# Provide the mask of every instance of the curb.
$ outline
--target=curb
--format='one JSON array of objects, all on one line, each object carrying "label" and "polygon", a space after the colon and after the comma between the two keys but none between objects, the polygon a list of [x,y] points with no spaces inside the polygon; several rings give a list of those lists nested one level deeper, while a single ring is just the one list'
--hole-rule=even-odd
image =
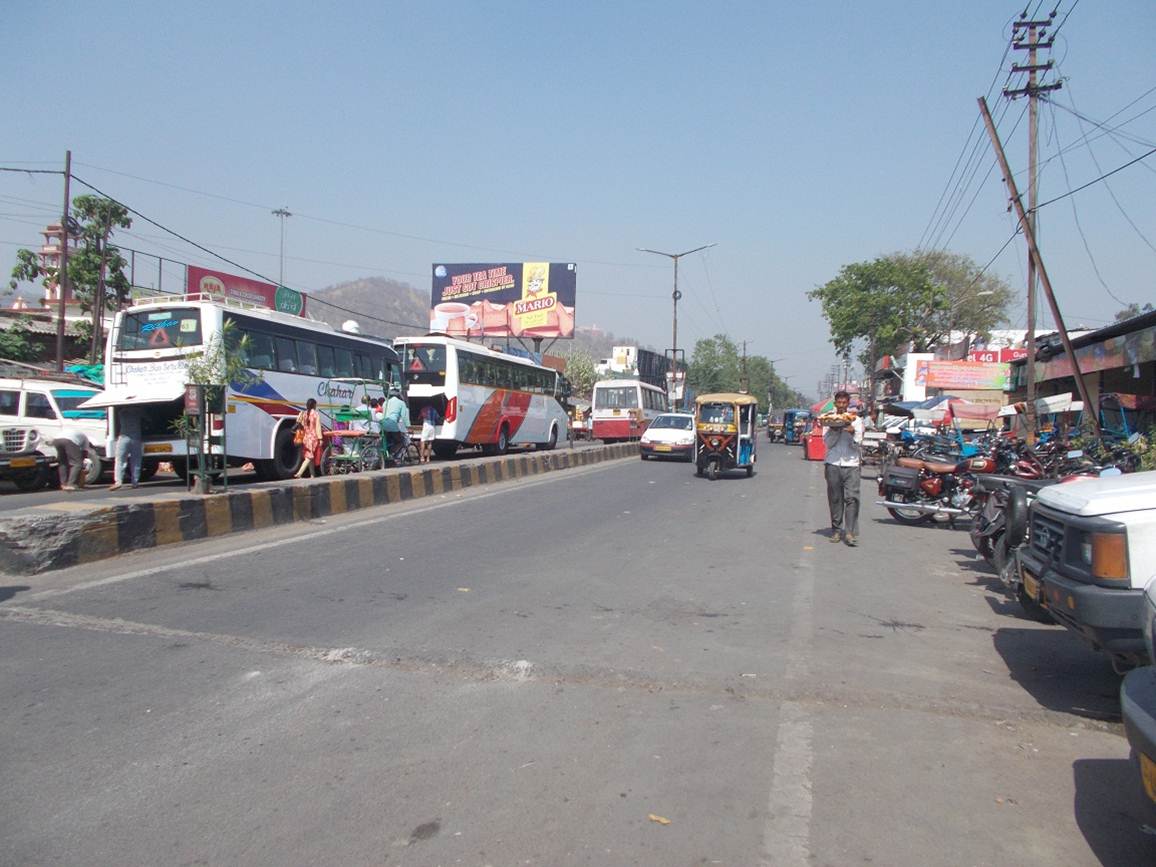
[{"label": "curb", "polygon": [[449,463],[436,468],[391,470],[340,477],[326,477],[304,484],[259,485],[225,493],[130,502],[122,505],[89,507],[77,503],[28,508],[0,517],[0,570],[11,575],[35,574],[91,563],[133,551],[327,517],[361,509],[422,498],[489,484],[637,456],[638,443],[624,443],[574,451],[529,452],[492,460]]}]

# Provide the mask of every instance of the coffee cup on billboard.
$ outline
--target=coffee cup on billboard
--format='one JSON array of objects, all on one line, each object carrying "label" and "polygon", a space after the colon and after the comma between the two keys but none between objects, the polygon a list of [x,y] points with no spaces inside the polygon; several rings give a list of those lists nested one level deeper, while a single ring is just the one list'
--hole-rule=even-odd
[{"label": "coffee cup on billboard", "polygon": [[458,331],[464,332],[464,319],[470,308],[465,304],[460,302],[442,302],[434,307],[431,319],[431,332],[453,333],[455,326]]}]

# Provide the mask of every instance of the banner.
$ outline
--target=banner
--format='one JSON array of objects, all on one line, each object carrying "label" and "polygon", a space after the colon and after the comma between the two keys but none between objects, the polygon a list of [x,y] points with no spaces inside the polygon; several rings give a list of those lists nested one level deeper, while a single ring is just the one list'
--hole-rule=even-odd
[{"label": "banner", "polygon": [[576,267],[574,263],[527,262],[496,264],[434,264],[430,316],[430,331],[457,337],[506,336],[540,338],[556,337],[573,338],[576,288]]},{"label": "banner", "polygon": [[916,384],[928,387],[947,389],[998,390],[1004,391],[1008,390],[1009,364],[965,361],[921,360],[917,362]]},{"label": "banner", "polygon": [[226,273],[213,271],[189,265],[187,269],[187,281],[186,292],[191,293],[206,293],[221,296],[303,317],[305,310],[305,295],[289,288]]},{"label": "banner", "polygon": [[1020,347],[1004,347],[991,349],[973,350],[968,353],[968,359],[975,362],[996,363],[1007,363],[1027,357],[1028,353],[1026,348]]}]

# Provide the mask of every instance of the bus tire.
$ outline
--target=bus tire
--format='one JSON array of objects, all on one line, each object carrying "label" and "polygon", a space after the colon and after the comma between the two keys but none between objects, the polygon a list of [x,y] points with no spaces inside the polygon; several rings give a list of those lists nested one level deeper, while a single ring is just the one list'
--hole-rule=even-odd
[{"label": "bus tire", "polygon": [[498,455],[504,455],[508,453],[509,449],[509,433],[507,424],[501,424],[498,435],[498,441],[495,447],[495,453]]},{"label": "bus tire", "polygon": [[556,447],[558,438],[558,430],[556,425],[552,425],[549,439],[546,443],[536,445],[537,450],[543,450],[547,451],[552,450]]},{"label": "bus tire", "polygon": [[435,441],[433,445],[433,453],[441,460],[447,460],[454,457],[458,449],[459,444],[455,441]]},{"label": "bus tire", "polygon": [[286,423],[279,427],[275,437],[272,459],[254,462],[255,467],[261,479],[267,481],[282,481],[291,478],[299,465],[299,448],[293,442],[293,434],[292,427]]}]

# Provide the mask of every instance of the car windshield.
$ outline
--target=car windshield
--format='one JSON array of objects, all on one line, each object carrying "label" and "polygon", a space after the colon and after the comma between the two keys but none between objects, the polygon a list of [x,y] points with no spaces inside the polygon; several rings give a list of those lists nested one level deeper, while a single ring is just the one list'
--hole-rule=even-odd
[{"label": "car windshield", "polygon": [[657,429],[691,430],[693,427],[693,419],[689,417],[669,415],[660,415],[652,422],[651,427]]}]

